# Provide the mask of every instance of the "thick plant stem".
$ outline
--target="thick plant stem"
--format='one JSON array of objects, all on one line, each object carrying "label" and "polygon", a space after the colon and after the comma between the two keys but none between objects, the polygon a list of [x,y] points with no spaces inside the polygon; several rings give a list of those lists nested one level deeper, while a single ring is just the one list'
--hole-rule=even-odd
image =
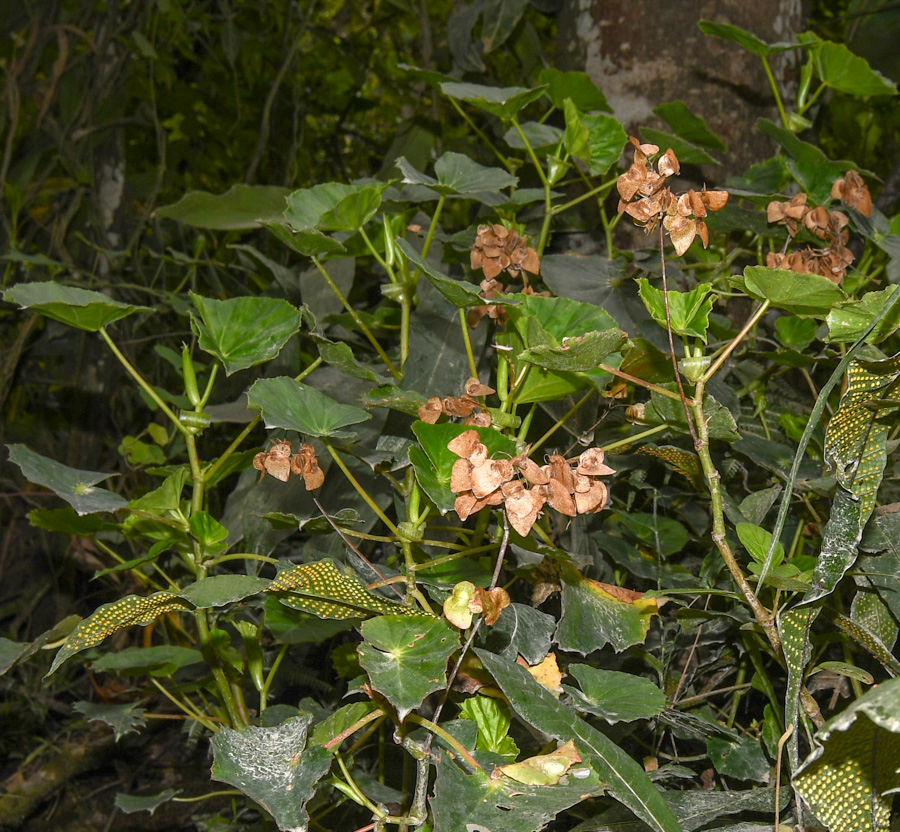
[{"label": "thick plant stem", "polygon": [[711,499],[713,528],[712,539],[734,580],[751,609],[758,623],[765,633],[770,643],[777,653],[781,654],[781,642],[774,619],[761,603],[746,578],[731,549],[726,536],[720,474],[715,466],[710,453],[708,424],[703,409],[704,382],[697,383],[695,398],[691,404],[698,433],[698,437],[695,445],[708,486]]}]

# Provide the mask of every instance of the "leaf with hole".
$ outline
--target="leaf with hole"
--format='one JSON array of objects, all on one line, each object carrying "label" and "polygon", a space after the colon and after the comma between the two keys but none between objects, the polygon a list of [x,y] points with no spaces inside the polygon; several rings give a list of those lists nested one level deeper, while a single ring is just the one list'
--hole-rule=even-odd
[{"label": "leaf with hole", "polygon": [[104,511],[113,512],[127,505],[126,501],[118,495],[105,489],[97,487],[97,483],[117,474],[112,474],[76,469],[37,454],[21,444],[9,445],[9,460],[19,466],[26,478],[30,481],[47,487],[71,505],[79,516]]}]

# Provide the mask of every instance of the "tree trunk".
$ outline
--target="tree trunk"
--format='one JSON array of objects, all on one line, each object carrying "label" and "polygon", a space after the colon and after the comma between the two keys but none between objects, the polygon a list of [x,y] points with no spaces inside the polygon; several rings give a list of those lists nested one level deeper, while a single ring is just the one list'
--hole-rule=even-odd
[{"label": "tree trunk", "polygon": [[[720,169],[704,171],[720,183],[729,175],[742,173],[749,165],[773,155],[773,143],[752,128],[760,116],[778,120],[775,102],[759,58],[732,42],[702,34],[697,24],[702,19],[735,25],[748,30],[767,42],[791,41],[803,22],[803,0],[705,0],[701,2],[648,2],[644,0],[564,0],[560,13],[557,64],[561,70],[585,70],[603,91],[619,119],[632,134],[642,126],[669,129],[651,110],[661,103],[680,99],[729,145]],[[796,87],[796,53],[790,52],[772,57],[772,68],[783,97],[792,102]]]}]

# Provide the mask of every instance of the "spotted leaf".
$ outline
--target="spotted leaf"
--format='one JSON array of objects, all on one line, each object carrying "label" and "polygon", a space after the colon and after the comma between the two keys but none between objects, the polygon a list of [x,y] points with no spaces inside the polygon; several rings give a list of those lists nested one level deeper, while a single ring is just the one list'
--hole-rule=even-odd
[{"label": "spotted leaf", "polygon": [[300,565],[281,571],[271,582],[265,591],[271,593],[277,593],[281,602],[288,606],[321,618],[342,620],[388,614],[403,615],[422,615],[421,611],[380,597],[368,592],[363,584],[357,579],[340,571],[329,559]]},{"label": "spotted leaf", "polygon": [[130,595],[108,604],[102,605],[88,617],[79,623],[59,650],[47,675],[51,675],[68,659],[77,653],[101,643],[106,638],[124,627],[148,624],[167,612],[189,610],[193,608],[190,604],[178,596],[168,592],[159,592],[148,596]]}]

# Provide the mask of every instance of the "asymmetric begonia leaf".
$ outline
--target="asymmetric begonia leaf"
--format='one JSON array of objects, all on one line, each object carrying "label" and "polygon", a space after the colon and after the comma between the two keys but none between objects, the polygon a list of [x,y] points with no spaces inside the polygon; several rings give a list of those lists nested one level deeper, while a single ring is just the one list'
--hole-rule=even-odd
[{"label": "asymmetric begonia leaf", "polygon": [[262,221],[280,221],[290,189],[274,186],[235,184],[226,192],[218,195],[200,191],[189,191],[176,203],[158,208],[153,212],[156,217],[171,219],[190,226],[221,231],[258,229]]},{"label": "asymmetric begonia leaf", "polygon": [[900,758],[900,679],[893,679],[882,683],[855,701],[821,728],[815,736],[816,747],[793,777],[794,787],[832,832],[886,832],[890,827],[891,803],[895,796],[885,793],[900,787],[900,774],[898,770]]},{"label": "asymmetric begonia leaf", "polygon": [[59,322],[87,331],[95,332],[111,323],[126,317],[139,310],[149,311],[147,307],[136,306],[119,302],[100,292],[63,285],[53,281],[41,281],[29,283],[20,283],[3,292],[3,299],[24,309],[29,309]]},{"label": "asymmetric begonia leaf", "polygon": [[360,663],[368,675],[372,687],[387,698],[396,709],[401,720],[411,711],[419,706],[429,694],[446,686],[448,658],[459,646],[459,633],[442,620],[423,615],[408,616],[384,615],[364,622],[360,628],[364,641],[357,649]]},{"label": "asymmetric begonia leaf", "polygon": [[[475,652],[509,700],[513,708],[526,724],[563,742],[574,739],[581,758],[598,774],[604,790],[625,806],[657,832],[680,832],[681,828],[671,810],[640,765],[607,737],[561,704],[557,698],[535,681],[525,668],[477,647]],[[582,798],[598,793],[584,787]]]},{"label": "asymmetric begonia leaf", "polygon": [[213,755],[212,778],[235,786],[266,809],[272,816],[282,832],[301,832],[306,829],[309,821],[306,805],[315,792],[315,785],[330,770],[333,754],[320,745],[307,745],[307,733],[313,717],[309,714],[303,714],[270,728],[251,726],[239,731],[224,727],[212,738]]},{"label": "asymmetric begonia leaf", "polygon": [[127,505],[127,501],[113,492],[98,487],[94,484],[117,474],[98,472],[76,469],[37,454],[21,444],[9,445],[9,460],[19,466],[26,478],[30,481],[47,487],[71,505],[80,516],[103,511],[113,512]]},{"label": "asymmetric begonia leaf", "polygon": [[288,340],[299,331],[302,318],[300,311],[288,302],[277,298],[245,296],[223,300],[209,299],[190,293],[198,314],[192,316],[192,325],[198,336],[201,349],[217,357],[222,363],[228,375],[275,358]]},{"label": "asymmetric begonia leaf", "polygon": [[601,717],[611,724],[654,717],[666,707],[666,695],[649,679],[628,673],[595,668],[584,664],[569,664],[568,673],[577,679],[581,690],[563,686],[573,697],[573,703],[577,709]]},{"label": "asymmetric begonia leaf", "polygon": [[117,741],[123,736],[131,732],[137,732],[146,725],[145,710],[139,707],[139,702],[128,702],[120,704],[98,703],[80,701],[73,704],[73,708],[80,713],[89,721],[100,721],[112,727]]},{"label": "asymmetric begonia leaf", "polygon": [[289,377],[258,379],[250,388],[247,394],[249,405],[261,411],[266,427],[294,430],[307,436],[324,437],[351,438],[355,435],[340,428],[369,420],[372,416],[360,408],[340,403],[311,387],[300,383]]},{"label": "asymmetric begonia leaf", "polygon": [[520,110],[543,95],[546,88],[498,87],[459,82],[444,82],[440,84],[441,92],[451,98],[463,101],[477,108],[492,114],[507,122],[517,115]]}]

